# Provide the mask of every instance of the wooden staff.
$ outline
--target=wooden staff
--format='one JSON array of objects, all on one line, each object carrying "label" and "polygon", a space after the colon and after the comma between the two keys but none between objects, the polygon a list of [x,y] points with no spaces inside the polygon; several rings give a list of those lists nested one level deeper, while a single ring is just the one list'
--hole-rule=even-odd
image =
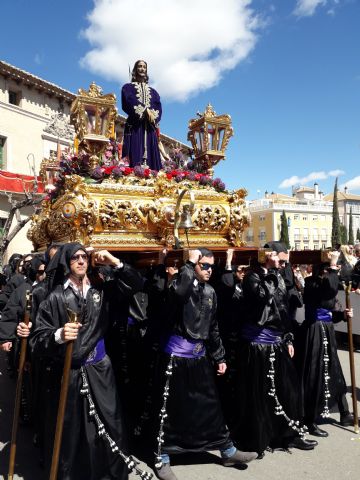
[{"label": "wooden staff", "polygon": [[[9,465],[8,474],[8,480],[13,480],[17,442],[17,434],[19,419],[21,400],[22,391],[23,375],[26,357],[27,346],[28,338],[21,338],[21,345],[19,361],[17,382],[15,400],[12,430],[10,453]],[[26,290],[26,301],[24,318],[23,322],[28,325],[30,321],[31,305],[31,295],[30,290]]]},{"label": "wooden staff", "polygon": [[[350,368],[351,376],[352,398],[353,406],[354,428],[354,432],[358,434],[359,432],[359,423],[357,403],[355,372],[354,352],[353,345],[352,322],[352,317],[348,316],[347,317],[348,340],[349,346],[349,352]],[[345,285],[345,282],[342,282],[345,292],[346,304],[346,308],[351,309],[350,295],[351,289],[351,280],[348,285]]]},{"label": "wooden staff", "polygon": [[[74,342],[73,340],[68,342],[66,348],[64,366],[61,387],[58,410],[54,442],[52,460],[49,480],[56,480],[57,476],[59,460],[63,429],[65,411],[66,407],[70,374]],[[67,310],[69,317],[69,322],[78,323],[78,314],[69,309]]]}]

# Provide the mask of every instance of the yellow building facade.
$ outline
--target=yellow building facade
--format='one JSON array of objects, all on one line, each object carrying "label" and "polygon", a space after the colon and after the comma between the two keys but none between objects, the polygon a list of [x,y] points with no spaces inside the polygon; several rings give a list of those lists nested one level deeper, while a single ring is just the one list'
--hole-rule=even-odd
[{"label": "yellow building facade", "polygon": [[315,187],[299,187],[295,189],[292,196],[277,194],[267,195],[263,198],[249,202],[249,209],[251,217],[251,226],[244,232],[246,245],[260,247],[270,241],[280,239],[281,227],[281,216],[284,210],[288,223],[289,241],[291,248],[297,250],[326,248],[331,246],[332,212],[332,202],[324,200],[323,196],[315,183]]}]

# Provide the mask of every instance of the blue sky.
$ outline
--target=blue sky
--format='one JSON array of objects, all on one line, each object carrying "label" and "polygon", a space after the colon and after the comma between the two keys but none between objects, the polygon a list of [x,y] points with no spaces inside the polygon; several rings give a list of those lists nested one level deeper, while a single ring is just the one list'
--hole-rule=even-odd
[{"label": "blue sky", "polygon": [[324,192],[332,191],[336,174],[341,185],[347,184],[351,192],[360,194],[360,130],[359,125],[360,57],[360,2],[353,0],[200,0],[96,0],[63,1],[45,0],[2,0],[1,5],[0,58],[74,92],[80,87],[87,87],[93,80],[103,87],[104,92],[115,92],[119,96],[121,84],[125,82],[128,68],[138,57],[148,60],[150,77],[163,99],[163,115],[161,131],[186,142],[187,122],[210,101],[218,114],[228,113],[232,116],[235,135],[230,142],[226,161],[216,168],[216,174],[231,188],[244,187],[248,189],[250,199],[262,196],[265,190],[290,194],[292,183],[312,184],[317,181]]}]

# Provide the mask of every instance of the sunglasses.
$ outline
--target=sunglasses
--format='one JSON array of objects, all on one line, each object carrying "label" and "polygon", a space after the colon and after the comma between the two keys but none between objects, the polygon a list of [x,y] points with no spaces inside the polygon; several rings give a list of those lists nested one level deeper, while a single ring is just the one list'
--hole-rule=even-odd
[{"label": "sunglasses", "polygon": [[200,265],[201,270],[205,270],[206,271],[213,268],[213,264],[207,263],[203,262],[205,263],[198,263],[199,267]]},{"label": "sunglasses", "polygon": [[88,261],[88,257],[87,254],[83,253],[85,254],[76,254],[71,257],[71,261],[79,261],[81,259],[84,261]]}]

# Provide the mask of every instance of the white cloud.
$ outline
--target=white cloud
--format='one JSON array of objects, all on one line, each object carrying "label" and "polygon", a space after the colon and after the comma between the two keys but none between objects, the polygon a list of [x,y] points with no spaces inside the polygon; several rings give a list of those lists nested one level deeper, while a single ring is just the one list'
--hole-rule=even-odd
[{"label": "white cloud", "polygon": [[313,16],[319,8],[323,7],[327,7],[326,13],[329,15],[334,16],[336,12],[337,8],[340,4],[340,0],[297,0],[295,8],[293,12],[294,15],[300,17],[306,17]]},{"label": "white cloud", "polygon": [[234,68],[248,57],[255,45],[262,22],[251,8],[252,0],[227,0],[226,4],[217,0],[153,0],[152,2],[143,0],[95,0],[94,8],[88,15],[89,27],[81,33],[93,47],[81,60],[81,64],[88,69],[109,79],[123,83],[129,80],[128,70],[138,58],[148,61],[150,81],[158,90],[161,96],[182,101],[198,92],[217,85],[225,72]]},{"label": "white cloud", "polygon": [[285,179],[280,183],[279,188],[287,188],[291,187],[295,185],[304,185],[312,181],[324,180],[330,177],[336,177],[344,174],[345,172],[341,170],[335,170],[327,172],[323,171],[316,172],[312,172],[306,176],[303,177],[293,176],[287,179]]},{"label": "white cloud", "polygon": [[333,177],[337,177],[345,174],[346,173],[342,170],[338,169],[337,170],[333,170],[328,172],[328,176]]},{"label": "white cloud", "polygon": [[348,189],[349,190],[360,190],[360,176],[357,176],[341,185],[339,187],[342,191],[346,186]]},{"label": "white cloud", "polygon": [[327,4],[327,0],[297,0],[296,6],[294,11],[294,15],[301,17],[310,16],[314,15],[315,11],[316,11],[317,7],[326,5]]}]

